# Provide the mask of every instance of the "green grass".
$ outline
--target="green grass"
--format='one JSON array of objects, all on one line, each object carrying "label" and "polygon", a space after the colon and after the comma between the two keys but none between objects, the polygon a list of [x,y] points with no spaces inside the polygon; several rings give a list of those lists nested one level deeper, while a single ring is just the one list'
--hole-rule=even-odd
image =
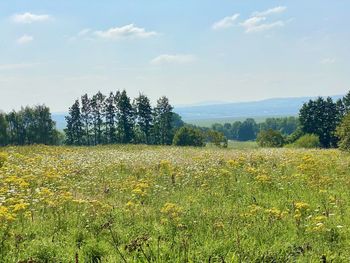
[{"label": "green grass", "polygon": [[73,147],[9,147],[0,149],[3,166],[0,170],[0,262],[87,262],[320,262],[321,258],[331,262],[348,262],[350,255],[350,183],[349,154],[334,150],[262,149],[256,149],[252,142],[242,143],[230,142],[230,149],[209,148],[138,146]]}]

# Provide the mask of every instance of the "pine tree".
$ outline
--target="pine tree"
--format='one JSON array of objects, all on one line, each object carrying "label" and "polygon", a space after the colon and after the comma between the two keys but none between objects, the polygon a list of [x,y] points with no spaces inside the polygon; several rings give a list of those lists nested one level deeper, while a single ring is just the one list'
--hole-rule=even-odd
[{"label": "pine tree", "polygon": [[154,140],[155,144],[168,145],[172,144],[173,136],[172,126],[173,116],[173,111],[172,113],[173,108],[169,103],[169,101],[167,97],[164,96],[157,100],[157,105],[154,110],[154,130],[153,128]]},{"label": "pine tree", "polygon": [[8,135],[7,131],[8,127],[8,123],[6,119],[6,115],[5,114],[0,112],[0,146],[4,146],[8,144]]},{"label": "pine tree", "polygon": [[100,144],[104,141],[102,140],[103,130],[103,105],[105,98],[105,96],[100,92],[99,92],[91,98],[91,105],[92,115],[91,113],[92,118],[94,137],[94,143],[95,145]]},{"label": "pine tree", "polygon": [[134,115],[133,108],[130,102],[130,98],[127,95],[126,91],[124,89],[121,93],[117,93],[116,97],[117,113],[118,124],[117,131],[118,137],[120,142],[123,143],[130,143],[133,141],[134,137],[133,129],[134,127]]},{"label": "pine tree", "polygon": [[91,110],[91,103],[89,98],[87,94],[86,94],[81,97],[81,117],[83,125],[84,136],[83,137],[83,144],[87,145],[91,145],[90,127],[92,123]]},{"label": "pine tree", "polygon": [[350,113],[350,91],[343,97],[342,101],[344,106],[344,112],[345,114]]},{"label": "pine tree", "polygon": [[66,116],[67,126],[65,130],[67,138],[66,139],[66,143],[70,145],[82,145],[83,129],[83,124],[81,120],[80,104],[78,99],[75,102],[69,110],[69,116]]},{"label": "pine tree", "polygon": [[148,97],[142,94],[138,94],[140,95],[134,100],[134,105],[136,116],[136,124],[141,134],[140,142],[143,143],[147,144],[150,142],[150,138],[152,126],[152,109],[149,98]]},{"label": "pine tree", "polygon": [[111,91],[110,96],[106,98],[104,108],[104,114],[106,122],[105,123],[105,133],[106,143],[110,144],[114,144],[117,140],[116,135],[116,112],[115,97],[113,93]]}]

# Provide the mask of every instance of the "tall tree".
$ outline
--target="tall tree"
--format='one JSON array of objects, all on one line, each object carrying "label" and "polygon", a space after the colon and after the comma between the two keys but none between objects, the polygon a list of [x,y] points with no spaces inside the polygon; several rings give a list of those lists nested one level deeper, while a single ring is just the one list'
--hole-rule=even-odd
[{"label": "tall tree", "polygon": [[134,126],[134,115],[133,108],[131,104],[130,99],[127,95],[126,91],[124,89],[121,93],[117,93],[116,97],[117,115],[118,124],[117,128],[117,132],[119,140],[119,142],[124,143],[129,143],[133,141],[134,137],[134,132],[133,134]]},{"label": "tall tree", "polygon": [[8,127],[8,123],[6,119],[6,115],[5,114],[0,112],[0,146],[4,146],[8,144],[8,135],[7,131]]},{"label": "tall tree", "polygon": [[94,143],[95,145],[100,144],[104,141],[102,140],[103,130],[103,109],[105,97],[100,91],[97,94],[92,97],[91,102],[92,118],[94,137]]},{"label": "tall tree", "polygon": [[106,143],[111,144],[116,143],[117,140],[116,135],[116,112],[115,97],[113,93],[111,91],[110,96],[106,98],[104,106],[105,124],[105,133]]},{"label": "tall tree", "polygon": [[144,95],[140,93],[138,97],[134,100],[134,104],[136,116],[136,124],[140,131],[141,135],[140,142],[148,144],[150,142],[150,138],[153,118],[152,117],[152,109],[150,101],[147,96]]},{"label": "tall tree", "polygon": [[173,137],[172,125],[173,117],[173,107],[171,106],[167,97],[164,96],[157,100],[157,105],[154,110],[154,132],[155,142],[156,144],[169,145],[172,143]]},{"label": "tall tree", "polygon": [[91,102],[87,94],[86,94],[81,97],[81,118],[83,125],[84,136],[83,137],[83,143],[86,145],[91,145],[91,140],[90,127],[92,123],[91,110]]},{"label": "tall tree", "polygon": [[342,101],[344,106],[344,113],[346,114],[350,113],[350,91],[343,97]]},{"label": "tall tree", "polygon": [[320,140],[321,145],[326,148],[337,145],[337,139],[334,133],[336,128],[340,121],[340,115],[337,106],[329,96],[326,100],[321,97],[315,100],[311,100],[307,103],[304,104],[300,110],[299,118],[303,132],[318,135]]},{"label": "tall tree", "polygon": [[75,102],[69,110],[69,116],[66,116],[67,126],[65,130],[66,136],[66,143],[70,145],[82,145],[83,129],[83,124],[81,118],[80,105],[79,100],[76,100]]}]

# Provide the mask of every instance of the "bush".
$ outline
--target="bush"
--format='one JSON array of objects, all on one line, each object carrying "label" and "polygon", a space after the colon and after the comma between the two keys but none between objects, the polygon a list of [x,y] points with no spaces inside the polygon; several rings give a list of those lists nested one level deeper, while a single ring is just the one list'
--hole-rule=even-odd
[{"label": "bush", "polygon": [[213,130],[210,130],[206,132],[207,142],[212,143],[216,146],[219,147],[227,148],[228,146],[228,141],[224,134],[221,132]]},{"label": "bush", "polygon": [[177,146],[193,146],[200,147],[205,146],[203,133],[199,130],[193,128],[187,127],[181,127],[176,133],[173,140],[173,144]]},{"label": "bush", "polygon": [[305,134],[297,140],[292,144],[291,144],[287,147],[298,148],[317,148],[321,147],[321,144],[318,136],[313,134]]},{"label": "bush", "polygon": [[350,114],[347,114],[343,119],[339,126],[338,126],[336,130],[336,134],[339,139],[338,145],[340,149],[348,151],[350,150]]},{"label": "bush", "polygon": [[285,141],[283,136],[280,131],[276,131],[271,129],[267,130],[264,130],[259,133],[257,137],[257,143],[262,147],[281,147],[283,146]]}]

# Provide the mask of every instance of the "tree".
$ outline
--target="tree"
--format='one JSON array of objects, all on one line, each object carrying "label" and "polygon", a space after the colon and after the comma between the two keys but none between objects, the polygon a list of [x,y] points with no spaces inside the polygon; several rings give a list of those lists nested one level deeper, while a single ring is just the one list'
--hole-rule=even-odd
[{"label": "tree", "polygon": [[66,143],[69,145],[82,145],[83,129],[83,124],[81,118],[80,105],[79,100],[76,100],[74,104],[69,109],[69,116],[66,116],[67,126],[65,130],[66,136]]},{"label": "tree", "polygon": [[338,111],[337,105],[333,101],[329,96],[326,100],[321,97],[315,100],[311,100],[307,103],[304,104],[300,110],[299,117],[300,122],[302,129],[304,133],[314,134],[319,136],[320,142],[322,146],[326,148],[337,145],[337,139],[334,133],[337,126],[339,122],[341,117]]},{"label": "tree", "polygon": [[147,96],[144,95],[140,93],[138,97],[134,100],[134,105],[136,116],[136,125],[139,129],[141,134],[140,137],[141,137],[139,142],[148,144],[150,141],[150,136],[151,134],[153,117],[152,116],[152,109],[150,101]]},{"label": "tree", "polygon": [[238,130],[238,140],[240,141],[244,141],[255,140],[258,129],[258,127],[254,119],[250,118],[248,118],[241,124]]},{"label": "tree", "polygon": [[182,127],[176,132],[173,140],[173,144],[177,146],[190,146],[201,147],[205,145],[203,133],[200,130],[189,127]]},{"label": "tree", "polygon": [[343,150],[350,151],[350,113],[347,113],[339,125],[336,130],[336,134],[339,139],[338,146]]},{"label": "tree", "polygon": [[91,106],[91,102],[87,94],[86,94],[81,97],[81,120],[83,124],[83,129],[84,133],[83,138],[83,144],[87,145],[91,145],[90,127],[92,123],[92,119],[91,112],[92,111]]},{"label": "tree", "polygon": [[283,136],[281,132],[276,130],[268,129],[269,130],[264,130],[260,131],[257,137],[257,143],[262,147],[281,147],[284,145],[285,141]]},{"label": "tree", "polygon": [[350,113],[350,91],[342,98],[342,102],[344,106],[344,112],[345,114]]},{"label": "tree", "polygon": [[103,125],[103,116],[102,114],[103,110],[103,106],[105,98],[105,96],[99,91],[97,94],[92,97],[91,102],[91,113],[93,126],[94,140],[94,145],[97,145],[103,143],[102,139],[103,131],[102,129]]},{"label": "tree", "polygon": [[4,146],[8,144],[8,136],[7,131],[8,127],[8,123],[6,119],[6,115],[5,114],[0,112],[0,146]]},{"label": "tree", "polygon": [[122,143],[130,143],[133,141],[134,137],[133,129],[134,127],[134,115],[133,108],[131,104],[130,99],[127,95],[127,94],[125,90],[124,89],[121,93],[116,96],[117,103],[116,103],[118,111],[117,112],[118,125],[117,132],[119,140]]},{"label": "tree", "polygon": [[111,144],[115,143],[117,142],[116,133],[116,112],[115,97],[113,93],[111,91],[110,96],[106,98],[104,108],[104,113],[106,122],[105,123],[105,133],[106,143]]},{"label": "tree", "polygon": [[169,101],[167,97],[163,96],[157,100],[157,105],[154,110],[154,131],[155,143],[158,144],[165,145],[169,145],[172,143],[173,137],[172,128],[173,130],[173,111],[172,113],[173,108],[169,103]]},{"label": "tree", "polygon": [[228,142],[227,137],[223,134],[225,133],[219,132],[211,129],[207,131],[206,132],[207,141],[210,143],[213,143],[215,146],[220,147],[227,148],[228,144]]}]

